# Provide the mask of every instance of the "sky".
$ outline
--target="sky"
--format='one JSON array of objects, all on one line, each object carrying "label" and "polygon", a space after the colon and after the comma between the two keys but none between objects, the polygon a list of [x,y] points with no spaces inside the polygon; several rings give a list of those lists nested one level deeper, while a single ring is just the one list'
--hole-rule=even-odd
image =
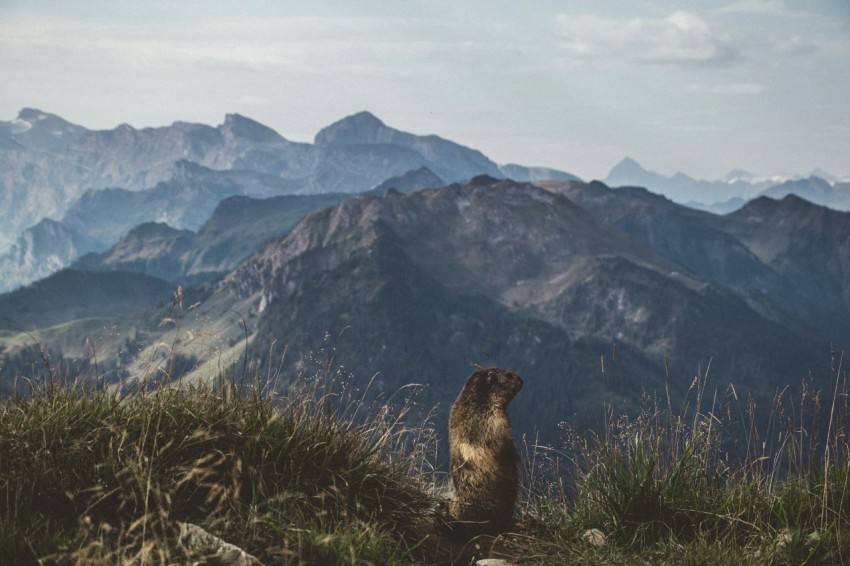
[{"label": "sky", "polygon": [[163,126],[178,120],[219,125],[227,113],[240,113],[272,127],[289,140],[311,142],[320,129],[348,115],[367,109],[391,127],[417,134],[435,134],[479,150],[496,162],[554,167],[587,179],[602,178],[626,155],[650,169],[669,175],[680,171],[698,178],[716,179],[737,168],[757,174],[808,174],[817,168],[850,179],[850,0],[631,0],[527,0],[261,1],[0,0],[0,120],[12,120],[23,107],[38,108],[92,129],[111,129],[124,122],[136,127]]}]

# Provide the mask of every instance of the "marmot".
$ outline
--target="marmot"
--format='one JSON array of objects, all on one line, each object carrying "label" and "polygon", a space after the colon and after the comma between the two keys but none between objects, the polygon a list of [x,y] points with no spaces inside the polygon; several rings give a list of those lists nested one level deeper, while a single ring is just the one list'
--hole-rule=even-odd
[{"label": "marmot", "polygon": [[518,496],[519,480],[517,465],[520,460],[514,441],[507,409],[509,403],[524,385],[522,379],[513,372],[498,368],[480,369],[471,374],[452,407],[449,422],[449,442],[450,472],[455,494],[449,505],[449,519],[453,531],[463,535],[496,534],[511,529],[514,507]]}]

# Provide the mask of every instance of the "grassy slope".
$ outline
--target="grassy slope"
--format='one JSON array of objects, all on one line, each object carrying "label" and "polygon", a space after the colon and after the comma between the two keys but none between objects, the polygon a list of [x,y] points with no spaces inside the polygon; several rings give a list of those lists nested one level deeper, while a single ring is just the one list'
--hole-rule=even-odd
[{"label": "grassy slope", "polygon": [[[200,558],[180,542],[179,524],[194,523],[270,564],[352,564],[468,563],[473,554],[438,541],[440,506],[433,488],[431,425],[411,426],[405,419],[412,405],[364,407],[328,358],[312,376],[303,378],[282,396],[256,390],[160,387],[123,393],[41,382],[27,397],[10,397],[0,403],[0,563],[28,564],[44,558],[65,563],[179,563]],[[525,563],[730,563],[785,564],[846,562],[850,541],[850,464],[846,376],[838,369],[836,390],[820,396],[810,391],[792,407],[779,398],[770,430],[759,431],[749,426],[755,419],[744,403],[726,405],[705,393],[705,379],[696,380],[690,400],[679,409],[649,402],[631,419],[609,414],[607,427],[598,434],[566,430],[566,448],[525,447],[525,495],[520,504],[518,534],[482,547],[476,554],[500,554]],[[822,422],[819,444],[810,432]]]}]

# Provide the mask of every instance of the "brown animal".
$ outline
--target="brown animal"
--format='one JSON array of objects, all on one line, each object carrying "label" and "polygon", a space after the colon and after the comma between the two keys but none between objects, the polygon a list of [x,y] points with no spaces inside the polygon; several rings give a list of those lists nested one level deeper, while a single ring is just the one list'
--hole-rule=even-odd
[{"label": "brown animal", "polygon": [[513,513],[519,490],[519,477],[517,467],[520,458],[515,445],[507,409],[509,403],[524,385],[522,379],[511,371],[497,368],[480,369],[471,374],[452,407],[449,423],[450,473],[454,489],[454,497],[449,506],[449,518],[453,532],[464,535],[495,534],[509,530],[513,523]]}]

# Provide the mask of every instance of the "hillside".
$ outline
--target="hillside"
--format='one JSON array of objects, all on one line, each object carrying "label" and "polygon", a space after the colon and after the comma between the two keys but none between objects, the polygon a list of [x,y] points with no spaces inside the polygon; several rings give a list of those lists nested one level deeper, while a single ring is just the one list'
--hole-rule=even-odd
[{"label": "hillside", "polygon": [[112,320],[148,309],[167,300],[174,288],[171,284],[156,278],[140,274],[123,272],[97,274],[71,269],[65,269],[31,285],[0,296],[0,317],[3,329],[20,330],[34,330],[85,318],[102,318]]},{"label": "hillside", "polygon": [[601,221],[620,229],[632,238],[644,243],[661,255],[679,264],[702,280],[714,282],[734,291],[763,315],[784,325],[797,325],[837,343],[850,329],[846,323],[849,306],[845,290],[850,272],[847,268],[847,243],[850,238],[850,213],[834,211],[790,194],[781,200],[764,197],[755,198],[733,214],[718,215],[692,209],[638,187],[610,188],[601,183],[568,183],[547,182],[539,184],[550,190],[564,194],[591,212]]},{"label": "hillside", "polygon": [[196,233],[186,230],[177,230],[163,223],[150,223],[142,224],[131,230],[107,251],[83,256],[75,262],[74,267],[92,271],[107,271],[122,270],[139,272],[173,281],[195,282],[214,278],[234,268],[271,238],[284,235],[310,212],[340,202],[346,195],[336,194],[320,195],[292,195],[258,199],[242,196],[229,197],[218,204],[210,217]]}]

